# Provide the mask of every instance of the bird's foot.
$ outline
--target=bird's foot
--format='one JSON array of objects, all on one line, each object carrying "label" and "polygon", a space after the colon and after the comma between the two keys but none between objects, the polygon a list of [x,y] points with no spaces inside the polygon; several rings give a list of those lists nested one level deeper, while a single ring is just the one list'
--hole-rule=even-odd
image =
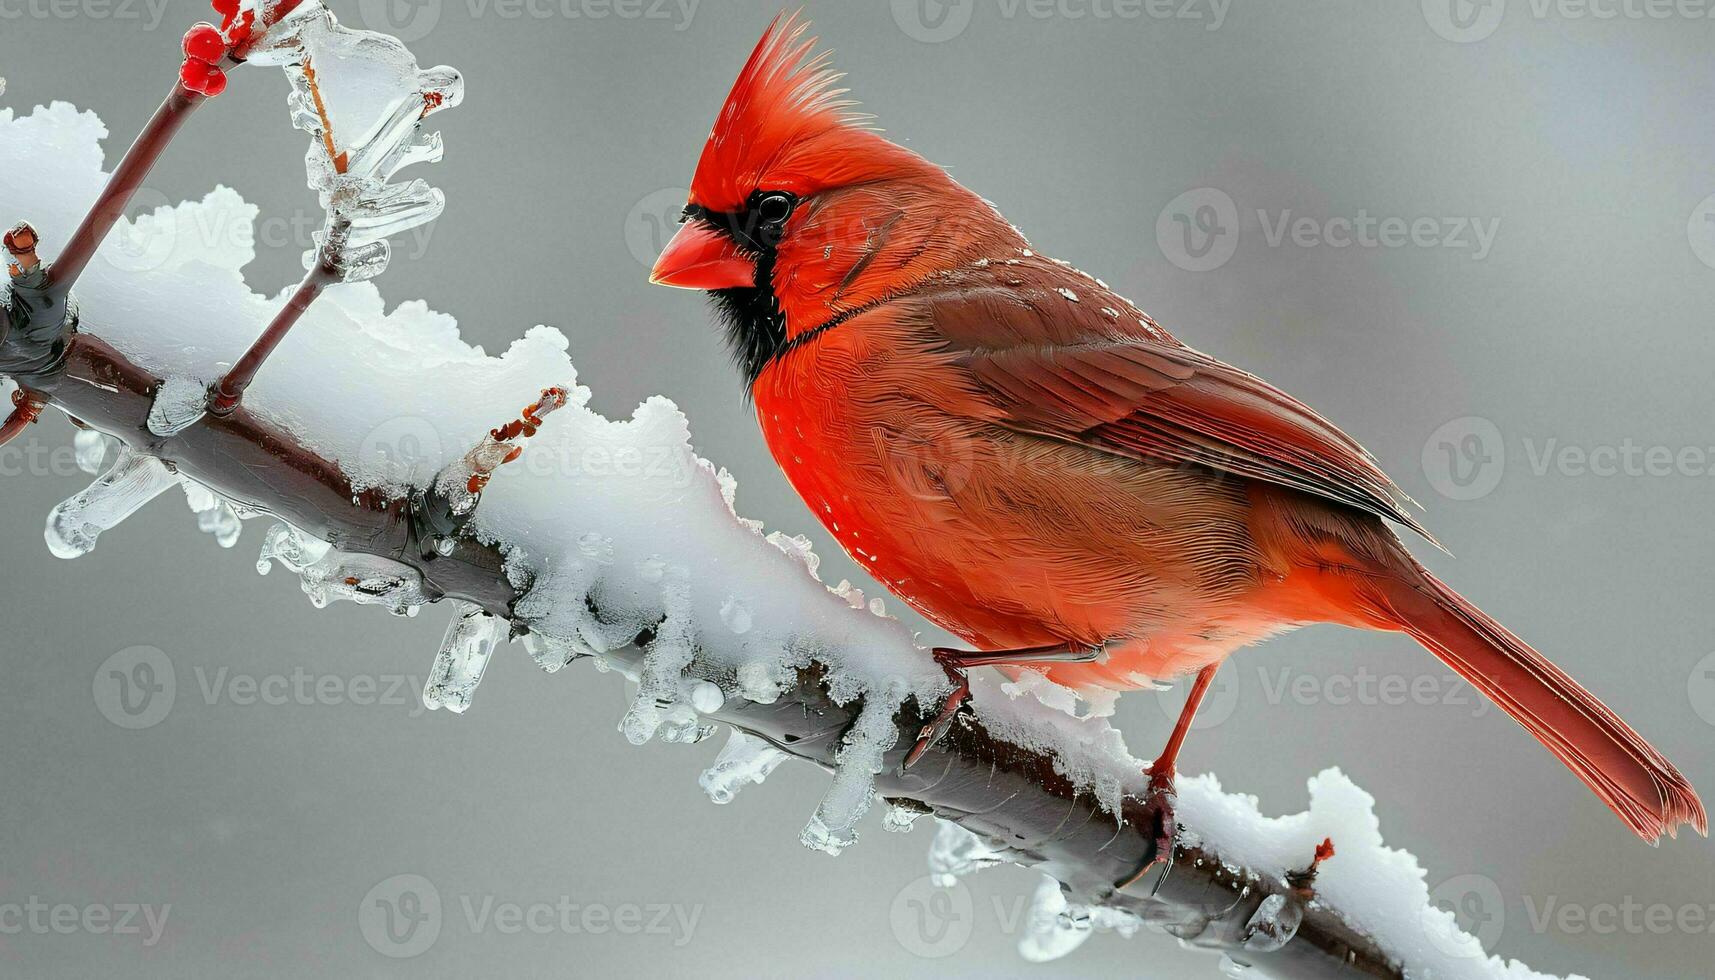
[{"label": "bird's foot", "polygon": [[923,727],[916,743],[904,759],[903,768],[909,769],[946,734],[971,692],[966,670],[981,666],[1026,666],[1045,663],[1086,663],[1097,659],[1105,652],[1105,648],[1072,647],[1065,645],[1004,651],[973,651],[939,648],[932,651],[934,658],[943,668],[954,687],[935,719]]},{"label": "bird's foot", "polygon": [[1152,764],[1146,771],[1148,782],[1142,802],[1142,811],[1153,838],[1153,848],[1148,858],[1137,871],[1115,884],[1116,889],[1122,890],[1134,884],[1148,873],[1157,864],[1171,864],[1177,837],[1175,772],[1172,764],[1157,766]]},{"label": "bird's foot", "polygon": [[968,676],[955,659],[942,656],[956,651],[935,650],[934,654],[954,686],[953,692],[948,695],[935,719],[923,727],[915,744],[904,760],[903,767],[908,770],[919,761],[921,757],[945,735],[957,714],[969,697],[970,691]]}]

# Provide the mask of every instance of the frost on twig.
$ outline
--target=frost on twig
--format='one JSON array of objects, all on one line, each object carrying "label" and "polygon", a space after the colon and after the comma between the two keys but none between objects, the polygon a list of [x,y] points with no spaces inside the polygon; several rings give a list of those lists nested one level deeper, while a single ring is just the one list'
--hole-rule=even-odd
[{"label": "frost on twig", "polygon": [[444,152],[440,133],[424,130],[423,121],[432,114],[463,102],[463,79],[455,69],[444,65],[421,71],[413,55],[401,42],[387,35],[344,27],[320,0],[307,0],[280,21],[248,54],[251,64],[283,66],[292,85],[291,124],[312,136],[305,159],[309,188],[317,193],[327,218],[315,240],[319,250],[305,253],[306,270],[330,255],[344,282],[371,280],[385,270],[392,252],[386,240],[436,219],[445,207],[444,195],[421,178],[394,185],[394,176],[414,164],[440,161]]},{"label": "frost on twig", "polygon": [[787,754],[762,739],[735,728],[713,765],[699,777],[699,783],[712,802],[723,805],[732,802],[742,787],[751,784],[762,784],[773,771],[788,758]]}]

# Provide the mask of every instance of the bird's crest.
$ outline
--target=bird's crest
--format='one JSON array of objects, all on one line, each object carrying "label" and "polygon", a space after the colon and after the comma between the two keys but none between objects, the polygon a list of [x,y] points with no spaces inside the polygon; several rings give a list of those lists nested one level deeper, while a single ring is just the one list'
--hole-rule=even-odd
[{"label": "bird's crest", "polygon": [[796,13],[776,18],[747,61],[716,120],[692,181],[692,202],[719,213],[738,209],[752,192],[762,188],[787,191],[804,196],[913,155],[883,139],[865,125],[871,117],[851,111],[858,103],[845,97],[849,90],[836,85],[843,76],[831,67],[831,51],[816,51],[817,37],[807,37],[810,24]]}]

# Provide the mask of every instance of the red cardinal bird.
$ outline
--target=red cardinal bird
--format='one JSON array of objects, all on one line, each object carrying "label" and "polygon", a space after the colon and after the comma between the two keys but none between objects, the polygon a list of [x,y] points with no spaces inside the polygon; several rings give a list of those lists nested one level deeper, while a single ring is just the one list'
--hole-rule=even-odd
[{"label": "red cardinal bird", "polygon": [[[925,159],[863,127],[803,22],[777,20],[750,57],[720,114],[697,167],[683,225],[656,264],[653,282],[711,292],[743,371],[769,448],[799,494],[853,558],[921,613],[985,652],[936,651],[953,672],[978,664],[1039,667],[1060,684],[1134,690],[1156,679],[1197,673],[1189,705],[1149,775],[1166,813],[1177,748],[1219,663],[1240,647],[1301,625],[1325,623],[1407,633],[1502,707],[1586,783],[1636,834],[1652,842],[1686,822],[1706,833],[1706,813],[1691,785],[1669,762],[1586,689],[1432,575],[1410,555],[1388,522],[1425,534],[1395,486],[1358,444],[1297,400],[1257,378],[1188,347],[1099,281],[1038,253],[992,206]],[[963,687],[911,753],[914,759],[952,719]]]}]

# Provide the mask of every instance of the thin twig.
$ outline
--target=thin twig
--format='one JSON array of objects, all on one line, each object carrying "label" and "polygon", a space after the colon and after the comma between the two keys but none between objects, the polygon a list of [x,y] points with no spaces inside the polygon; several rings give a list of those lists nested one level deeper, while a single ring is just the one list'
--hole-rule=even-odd
[{"label": "thin twig", "polygon": [[207,97],[190,91],[176,79],[172,89],[128,150],[95,202],[48,271],[50,292],[62,302],[82,275],[96,250],[123,214],[141,185],[189,117],[207,101]]}]

